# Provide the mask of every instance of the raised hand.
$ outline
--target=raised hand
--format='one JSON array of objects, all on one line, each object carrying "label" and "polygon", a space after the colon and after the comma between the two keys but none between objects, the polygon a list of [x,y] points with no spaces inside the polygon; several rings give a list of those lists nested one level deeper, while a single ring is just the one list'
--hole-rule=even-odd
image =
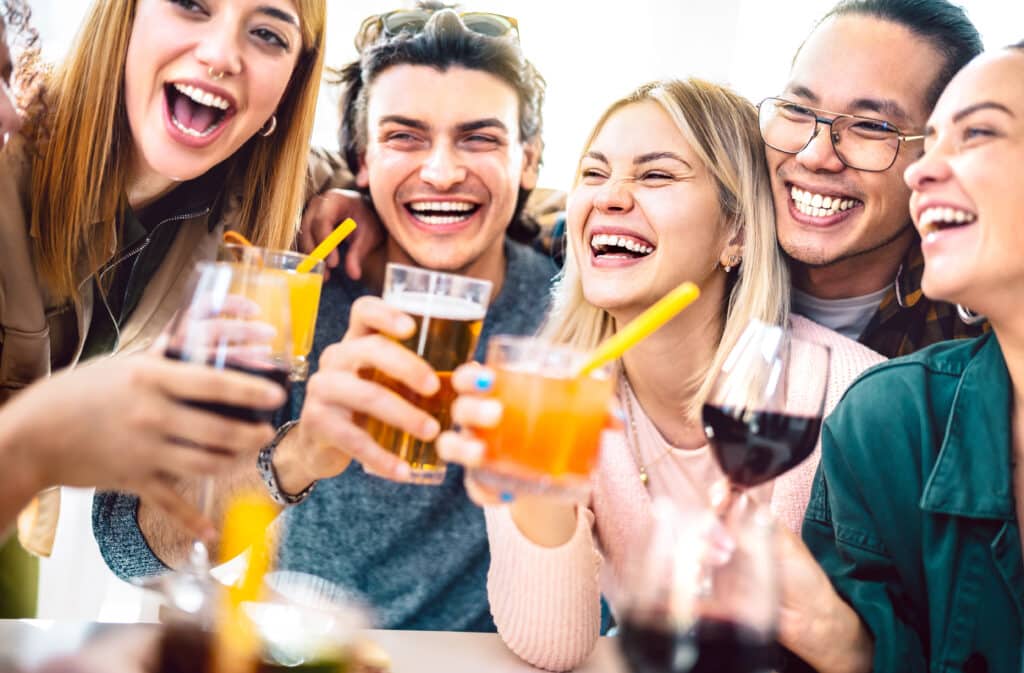
[{"label": "raised hand", "polygon": [[352,459],[358,460],[368,472],[393,480],[408,481],[411,477],[409,464],[377,445],[358,421],[358,416],[372,417],[427,441],[433,440],[441,430],[438,421],[385,386],[370,379],[369,375],[374,370],[398,382],[419,395],[430,396],[440,389],[440,381],[432,368],[422,359],[396,341],[410,336],[416,328],[412,318],[377,297],[362,297],[352,305],[349,328],[342,340],[326,349],[321,356],[318,371],[310,378],[298,426],[275,452],[274,465],[282,487],[289,492],[298,492],[314,480],[332,477],[344,470]]},{"label": "raised hand", "polygon": [[60,373],[25,390],[3,408],[3,433],[10,441],[14,463],[35,489],[58,484],[133,492],[176,519],[197,535],[210,537],[213,525],[173,488],[176,481],[227,471],[244,454],[254,453],[274,436],[270,425],[239,421],[198,409],[184,401],[230,405],[270,411],[284,404],[285,390],[255,376],[168,360],[153,352],[143,354],[110,359]]},{"label": "raised hand", "polygon": [[[338,223],[350,217],[359,224],[349,238],[350,242],[345,260],[345,271],[351,279],[361,279],[363,260],[382,243],[385,237],[383,227],[369,200],[356,190],[330,189],[310,200],[304,212],[298,239],[299,250],[308,254],[335,229]],[[336,269],[341,260],[339,251],[334,250],[325,258],[326,276],[329,277],[331,269]]]}]

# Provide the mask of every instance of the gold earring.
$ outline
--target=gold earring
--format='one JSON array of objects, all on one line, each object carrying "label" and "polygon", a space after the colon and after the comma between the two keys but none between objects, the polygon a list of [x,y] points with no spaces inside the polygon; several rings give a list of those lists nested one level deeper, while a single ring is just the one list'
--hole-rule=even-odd
[{"label": "gold earring", "polygon": [[730,273],[733,269],[739,265],[742,260],[740,256],[734,255],[729,255],[727,264],[722,265],[723,270],[727,273]]}]

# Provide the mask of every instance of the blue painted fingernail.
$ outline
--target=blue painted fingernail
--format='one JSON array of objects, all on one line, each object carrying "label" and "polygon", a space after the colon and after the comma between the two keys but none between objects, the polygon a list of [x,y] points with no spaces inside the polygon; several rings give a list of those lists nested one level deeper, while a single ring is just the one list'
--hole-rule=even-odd
[{"label": "blue painted fingernail", "polygon": [[514,499],[514,494],[508,491],[504,491],[499,495],[501,502],[506,503],[511,503]]},{"label": "blue painted fingernail", "polygon": [[488,370],[482,370],[477,376],[474,383],[477,390],[481,392],[486,392],[490,391],[494,383],[494,373]]}]

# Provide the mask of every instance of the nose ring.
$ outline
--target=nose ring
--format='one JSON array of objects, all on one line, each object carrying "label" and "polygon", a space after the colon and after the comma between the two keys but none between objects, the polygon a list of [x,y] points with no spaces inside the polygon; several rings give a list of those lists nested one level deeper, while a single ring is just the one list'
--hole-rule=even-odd
[{"label": "nose ring", "polygon": [[215,71],[212,66],[208,68],[208,76],[214,81],[222,79],[224,76],[224,72],[220,71]]}]

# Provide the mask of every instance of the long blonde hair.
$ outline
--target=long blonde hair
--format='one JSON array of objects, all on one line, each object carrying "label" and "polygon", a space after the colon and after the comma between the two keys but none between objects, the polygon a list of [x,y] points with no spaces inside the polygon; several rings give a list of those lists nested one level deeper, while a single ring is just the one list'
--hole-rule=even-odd
[{"label": "long blonde hair", "polygon": [[[718,187],[719,205],[732,234],[739,233],[743,243],[742,263],[731,277],[722,310],[722,334],[714,356],[707,369],[692,373],[696,393],[686,413],[696,418],[713,382],[707,374],[719,367],[751,318],[782,326],[789,319],[789,271],[777,243],[772,196],[756,112],[751,103],[725,87],[693,78],[685,80],[666,80],[647,83],[611,105],[600,118],[585,144],[584,155],[609,118],[624,106],[647,101],[656,102],[669,114],[697,157],[703,162]],[[568,235],[569,249],[561,276],[556,285],[552,310],[542,329],[542,335],[555,342],[570,344],[581,349],[590,349],[615,332],[617,327],[610,313],[586,301],[576,256],[581,242]],[[576,184],[581,180],[577,169]]]},{"label": "long blonde hair", "polygon": [[[57,298],[77,297],[75,272],[83,257],[90,271],[99,267],[108,257],[117,237],[116,220],[126,207],[125,194],[134,144],[126,113],[124,82],[127,50],[134,20],[136,0],[95,0],[72,48],[47,87],[46,123],[37,125],[45,137],[39,138],[32,169],[31,224],[38,233],[36,254],[47,289]],[[324,60],[326,0],[296,0],[302,27],[302,51],[277,112],[278,130],[273,136],[252,138],[231,159],[227,184],[238,191],[242,202],[237,227],[255,243],[277,248],[289,247],[293,242],[297,217],[303,204],[309,145]]]}]

